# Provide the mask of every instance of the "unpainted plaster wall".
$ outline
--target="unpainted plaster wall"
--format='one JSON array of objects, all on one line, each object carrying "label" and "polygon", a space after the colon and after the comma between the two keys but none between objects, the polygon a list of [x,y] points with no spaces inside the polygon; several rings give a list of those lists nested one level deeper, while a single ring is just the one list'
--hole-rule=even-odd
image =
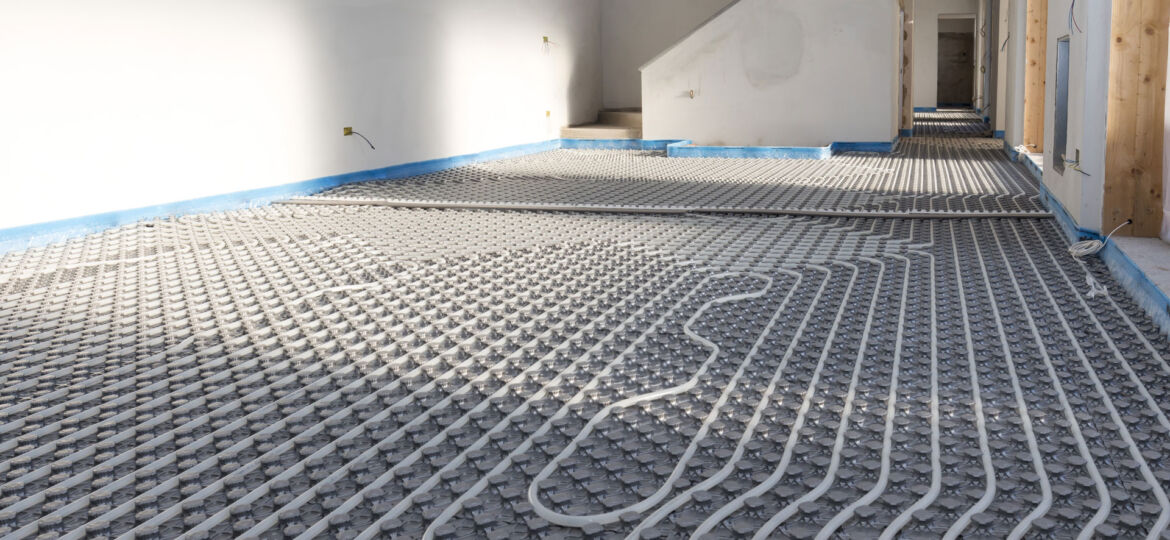
[{"label": "unpainted plaster wall", "polygon": [[[1166,114],[1164,115],[1163,164],[1163,215],[1161,237],[1165,241],[1170,242],[1170,91],[1167,94]],[[1168,58],[1167,79],[1167,88],[1170,88],[1170,58]]]},{"label": "unpainted plaster wall", "polygon": [[997,131],[1005,131],[1007,123],[1007,111],[1009,107],[1007,102],[1008,74],[1008,51],[1007,44],[1010,39],[1011,23],[1009,16],[1009,0],[995,0],[995,15],[998,19],[991,43],[996,60],[994,68],[996,72],[994,94],[992,99],[993,109],[993,128]]},{"label": "unpainted plaster wall", "polygon": [[641,106],[641,81],[640,67],[682,39],[735,0],[601,0],[602,18],[602,82],[604,106],[608,108],[628,108]]},{"label": "unpainted plaster wall", "polygon": [[689,138],[702,145],[821,146],[837,141],[862,142],[890,141],[896,135],[899,118],[898,91],[899,10],[897,0],[828,0],[788,2],[769,0],[742,0],[642,69],[645,138]]},{"label": "unpainted plaster wall", "polygon": [[1015,147],[1021,144],[1023,139],[1026,39],[1027,0],[1006,0],[1008,4],[1008,20],[1005,37],[1006,45],[1007,67],[1005,77],[1005,93],[1003,104],[1006,112],[1005,139],[1008,145]]},{"label": "unpainted plaster wall", "polygon": [[[196,2],[173,0],[13,0],[0,3],[0,61],[7,83],[0,86],[0,228],[172,202],[555,138],[560,126],[593,118],[601,104],[600,0],[340,0],[204,0]],[[356,137],[342,137],[343,126],[352,126],[375,141],[376,151]]]},{"label": "unpainted plaster wall", "polygon": [[[1111,29],[1111,7],[1107,2],[1076,2],[1074,14],[1080,30],[1070,26],[1068,14],[1073,0],[1049,0],[1048,34],[1045,98],[1044,183],[1081,227],[1099,231],[1101,223],[1104,184],[1109,67],[1109,52]],[[1063,173],[1058,173],[1051,164],[1062,158],[1053,153],[1057,78],[1057,41],[1068,36],[1070,51],[1068,133],[1066,157],[1074,160],[1079,149],[1081,173],[1067,166]]]}]

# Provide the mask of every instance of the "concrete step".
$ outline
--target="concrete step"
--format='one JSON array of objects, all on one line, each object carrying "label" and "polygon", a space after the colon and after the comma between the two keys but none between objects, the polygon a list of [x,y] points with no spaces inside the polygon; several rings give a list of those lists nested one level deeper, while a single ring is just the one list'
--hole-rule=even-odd
[{"label": "concrete step", "polygon": [[641,109],[616,109],[614,110],[602,110],[599,114],[599,123],[610,125],[641,128],[643,125]]},{"label": "concrete step", "polygon": [[566,127],[561,129],[561,137],[571,139],[640,139],[642,135],[642,131],[641,127],[633,127],[600,123]]}]

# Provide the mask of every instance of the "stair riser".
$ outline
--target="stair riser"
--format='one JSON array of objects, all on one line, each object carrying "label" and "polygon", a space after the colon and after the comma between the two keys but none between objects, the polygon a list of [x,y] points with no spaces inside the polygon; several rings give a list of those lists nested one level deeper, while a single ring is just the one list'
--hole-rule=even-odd
[{"label": "stair riser", "polygon": [[640,139],[643,131],[639,128],[621,127],[568,127],[561,130],[561,137],[571,139]]},{"label": "stair riser", "polygon": [[616,111],[601,111],[599,114],[599,123],[604,124],[638,128],[642,128],[642,113],[638,112]]}]

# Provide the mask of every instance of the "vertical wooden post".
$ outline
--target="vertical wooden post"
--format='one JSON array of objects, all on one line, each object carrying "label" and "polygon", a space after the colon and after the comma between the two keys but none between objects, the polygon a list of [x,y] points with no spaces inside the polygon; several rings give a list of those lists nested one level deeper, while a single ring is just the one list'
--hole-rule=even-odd
[{"label": "vertical wooden post", "polygon": [[1046,60],[1048,0],[1027,0],[1026,49],[1023,145],[1027,146],[1029,152],[1042,152],[1044,143],[1044,109],[1046,78]]},{"label": "vertical wooden post", "polygon": [[914,125],[913,86],[912,82],[913,76],[914,0],[904,0],[901,4],[904,13],[903,54],[901,59],[903,75],[902,79],[901,130],[912,130]]},{"label": "vertical wooden post", "polygon": [[1170,3],[1165,0],[1113,0],[1112,16],[1105,179],[1103,207],[1103,231],[1109,231],[1131,217],[1135,223],[1118,233],[1147,237],[1159,236],[1162,220],[1162,178],[1167,56],[1170,14]]}]

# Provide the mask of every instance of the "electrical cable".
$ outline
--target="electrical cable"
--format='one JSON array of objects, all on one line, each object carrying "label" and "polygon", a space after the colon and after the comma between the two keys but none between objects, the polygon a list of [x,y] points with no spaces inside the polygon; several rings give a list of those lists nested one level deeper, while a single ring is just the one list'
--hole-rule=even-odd
[{"label": "electrical cable", "polygon": [[360,133],[352,130],[352,134],[360,137],[369,145],[371,149],[375,149],[374,145],[370,142],[370,140]]},{"label": "electrical cable", "polygon": [[1072,244],[1069,248],[1069,253],[1075,258],[1080,259],[1086,256],[1093,255],[1102,250],[1112,235],[1122,228],[1133,223],[1132,219],[1128,219],[1118,226],[1101,241],[1096,239],[1083,241]]},{"label": "electrical cable", "polygon": [[1088,291],[1085,296],[1088,298],[1093,298],[1099,295],[1108,296],[1108,289],[1093,278],[1091,274],[1086,274],[1086,283],[1088,287]]},{"label": "electrical cable", "polygon": [[1079,172],[1086,176],[1092,176],[1082,169],[1079,160],[1071,160],[1067,159],[1064,155],[1061,155],[1061,159],[1062,159],[1064,163],[1066,168]]},{"label": "electrical cable", "polygon": [[1069,16],[1069,28],[1070,32],[1075,28],[1077,32],[1082,33],[1084,32],[1079,26],[1079,24],[1076,20],[1074,11],[1076,3],[1076,0],[1073,0],[1070,5]]}]

